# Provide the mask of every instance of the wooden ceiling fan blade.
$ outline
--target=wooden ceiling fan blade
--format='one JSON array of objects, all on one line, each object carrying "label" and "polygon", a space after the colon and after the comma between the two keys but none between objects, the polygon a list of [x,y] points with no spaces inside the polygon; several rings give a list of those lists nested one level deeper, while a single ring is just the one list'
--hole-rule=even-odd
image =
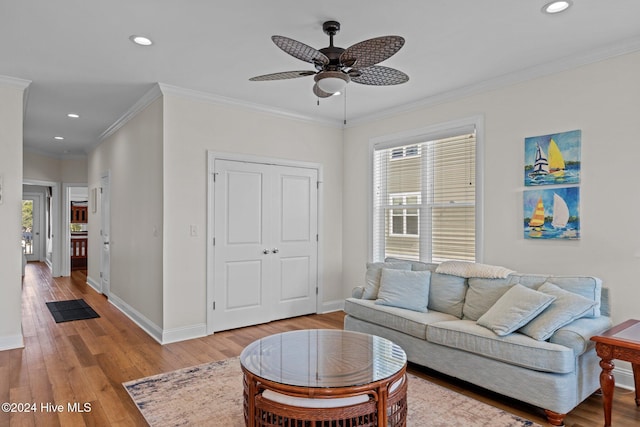
[{"label": "wooden ceiling fan blade", "polygon": [[300,71],[290,71],[273,73],[259,76],[253,77],[248,80],[252,81],[269,81],[276,80],[291,79],[300,77],[311,76],[317,73],[313,71],[304,70]]},{"label": "wooden ceiling fan blade", "polygon": [[317,97],[322,98],[327,98],[332,96],[334,94],[326,92],[320,89],[316,83],[313,87],[313,92]]},{"label": "wooden ceiling fan blade", "polygon": [[296,58],[306,62],[325,65],[329,63],[329,58],[324,54],[316,49],[298,41],[282,36],[274,35],[271,40],[281,49],[285,52]]},{"label": "wooden ceiling fan blade", "polygon": [[356,70],[361,74],[358,76],[351,76],[351,81],[361,84],[378,86],[395,85],[407,82],[410,79],[408,75],[396,69],[382,66],[373,66]]},{"label": "wooden ceiling fan blade", "polygon": [[400,36],[382,36],[357,43],[346,49],[340,56],[341,64],[352,63],[354,67],[359,69],[369,67],[381,62],[392,56],[402,48],[405,42],[404,38]]}]

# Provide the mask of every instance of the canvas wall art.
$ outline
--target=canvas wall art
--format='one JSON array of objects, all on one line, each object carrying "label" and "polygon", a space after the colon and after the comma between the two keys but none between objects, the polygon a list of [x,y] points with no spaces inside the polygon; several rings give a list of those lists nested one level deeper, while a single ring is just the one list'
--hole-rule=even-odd
[{"label": "canvas wall art", "polygon": [[524,222],[524,239],[580,239],[579,187],[573,187],[561,187],[550,189],[525,190],[523,194]]},{"label": "canvas wall art", "polygon": [[555,185],[578,184],[580,180],[580,173],[581,129],[566,132],[525,138],[525,159],[524,176],[525,186]]}]

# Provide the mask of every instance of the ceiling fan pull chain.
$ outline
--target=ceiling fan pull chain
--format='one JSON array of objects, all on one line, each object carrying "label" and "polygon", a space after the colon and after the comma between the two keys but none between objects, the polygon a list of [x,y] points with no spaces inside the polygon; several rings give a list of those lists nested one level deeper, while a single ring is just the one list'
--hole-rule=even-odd
[{"label": "ceiling fan pull chain", "polygon": [[346,125],[347,123],[347,88],[345,87],[343,91],[344,91],[344,109],[343,124]]}]

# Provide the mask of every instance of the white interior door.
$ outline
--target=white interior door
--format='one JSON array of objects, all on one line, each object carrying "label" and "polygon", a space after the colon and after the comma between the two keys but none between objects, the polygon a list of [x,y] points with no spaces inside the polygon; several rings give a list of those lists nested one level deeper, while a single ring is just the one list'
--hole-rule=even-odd
[{"label": "white interior door", "polygon": [[101,290],[104,295],[109,297],[110,293],[110,218],[110,175],[108,174],[101,178],[101,201],[100,205],[101,213],[101,238],[102,242],[101,253],[101,268],[100,272],[101,284]]},{"label": "white interior door", "polygon": [[273,242],[272,257],[275,263],[273,292],[275,308],[273,319],[285,318],[316,312],[317,261],[317,170],[279,166],[273,168],[273,183],[272,200],[274,200],[271,242]]},{"label": "white interior door", "polygon": [[213,330],[218,331],[271,321],[276,319],[316,312],[317,262],[317,170],[224,160],[216,160],[214,167],[216,175],[214,201],[214,302],[212,306]]}]

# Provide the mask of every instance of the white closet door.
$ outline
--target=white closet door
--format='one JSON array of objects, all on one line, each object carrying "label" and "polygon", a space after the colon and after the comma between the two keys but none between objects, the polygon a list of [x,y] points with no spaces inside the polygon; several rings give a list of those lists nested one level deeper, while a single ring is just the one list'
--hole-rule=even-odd
[{"label": "white closet door", "polygon": [[214,168],[216,173],[214,205],[214,306],[212,306],[213,330],[218,331],[267,322],[272,320],[316,312],[317,257],[317,170],[310,169],[222,160],[216,160]]},{"label": "white closet door", "polygon": [[275,263],[273,296],[275,309],[274,318],[285,318],[316,312],[317,257],[317,170],[287,167],[273,167],[274,190],[273,195],[275,220],[272,224],[272,256]]}]

